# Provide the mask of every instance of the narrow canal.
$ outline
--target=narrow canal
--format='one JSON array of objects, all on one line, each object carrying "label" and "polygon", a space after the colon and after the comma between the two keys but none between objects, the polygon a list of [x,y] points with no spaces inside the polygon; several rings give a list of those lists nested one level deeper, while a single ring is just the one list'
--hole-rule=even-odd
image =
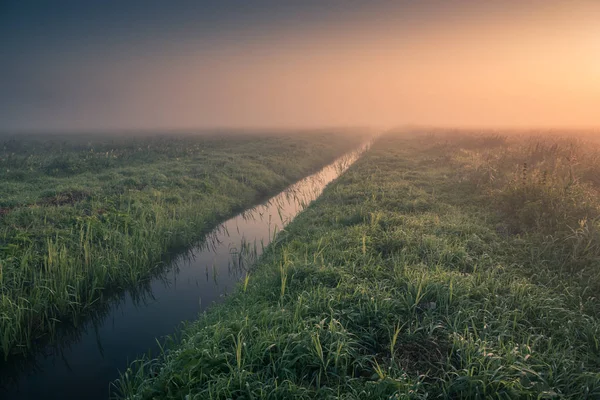
[{"label": "narrow canal", "polygon": [[66,343],[50,346],[45,351],[22,363],[6,366],[1,371],[0,399],[107,399],[111,382],[134,360],[145,353],[158,354],[160,337],[171,334],[186,320],[192,320],[213,303],[222,301],[235,287],[236,283],[244,277],[247,269],[280,230],[284,228],[294,217],[320,195],[325,187],[353,164],[369,146],[364,146],[338,159],[318,172],[297,182],[269,200],[226,221],[211,232],[202,243],[174,260],[164,271],[136,293],[128,292],[109,304],[87,323],[72,330]]}]

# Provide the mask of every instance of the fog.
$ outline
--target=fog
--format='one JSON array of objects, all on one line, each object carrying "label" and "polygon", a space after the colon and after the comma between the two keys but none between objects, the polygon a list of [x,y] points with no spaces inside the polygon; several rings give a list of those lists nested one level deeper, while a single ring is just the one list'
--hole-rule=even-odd
[{"label": "fog", "polygon": [[[262,7],[230,10],[212,8],[208,18],[200,5],[192,12],[178,11],[174,4],[166,16],[161,8],[149,15],[132,8],[131,21],[124,14],[78,8],[50,13],[26,9],[7,11],[4,22],[20,23],[19,29],[2,31],[1,51],[9,56],[0,68],[0,130],[190,129],[212,127],[262,127],[369,126],[388,127],[402,124],[515,127],[600,126],[597,107],[600,102],[600,3],[583,0],[568,2],[554,0],[518,2],[453,2],[425,1],[416,6],[410,2],[336,3],[336,7],[323,7],[308,1],[309,6],[285,8],[270,2],[258,2]],[[45,24],[31,32],[26,29],[37,21]]]}]

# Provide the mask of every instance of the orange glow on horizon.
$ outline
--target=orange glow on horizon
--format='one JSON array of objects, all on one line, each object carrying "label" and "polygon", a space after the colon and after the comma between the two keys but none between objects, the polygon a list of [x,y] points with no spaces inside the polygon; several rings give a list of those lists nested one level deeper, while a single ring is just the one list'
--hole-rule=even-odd
[{"label": "orange glow on horizon", "polygon": [[326,25],[310,31],[300,29],[268,32],[245,39],[216,40],[209,46],[199,46],[194,38],[171,45],[168,55],[160,54],[143,62],[143,68],[134,61],[121,63],[113,71],[108,67],[103,78],[107,85],[117,85],[120,119],[141,125],[189,127],[208,126],[283,126],[364,125],[391,126],[401,124],[522,127],[527,126],[600,126],[600,3],[583,0],[579,2],[526,2],[531,6],[505,12],[499,5],[491,9],[458,12],[403,26],[399,23],[400,9],[385,15],[356,16],[345,23]]}]

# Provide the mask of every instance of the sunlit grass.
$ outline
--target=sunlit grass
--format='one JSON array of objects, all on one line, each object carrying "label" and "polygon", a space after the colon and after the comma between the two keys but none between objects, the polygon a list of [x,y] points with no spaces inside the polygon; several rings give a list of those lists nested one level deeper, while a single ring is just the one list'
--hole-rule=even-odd
[{"label": "sunlit grass", "polygon": [[[207,312],[177,335],[158,359],[137,361],[114,386],[115,396],[133,399],[168,398],[296,398],[300,399],[331,398],[364,399],[397,398],[532,398],[594,399],[600,397],[600,359],[597,287],[600,278],[597,227],[598,187],[578,174],[599,167],[591,161],[568,178],[569,165],[555,160],[555,178],[543,182],[529,176],[543,165],[532,160],[535,140],[551,147],[546,140],[457,133],[431,136],[391,135],[381,138],[374,147],[278,236],[235,295]],[[576,211],[564,210],[574,202],[564,187],[587,192],[585,208],[575,204]],[[528,158],[528,175],[523,179],[523,158]],[[542,219],[530,218],[530,213],[551,213]],[[583,146],[592,161],[597,150]],[[503,207],[516,196],[514,208]],[[543,160],[549,164],[551,156],[544,150]],[[535,192],[531,186],[546,188]],[[479,159],[487,159],[484,169]]]}]

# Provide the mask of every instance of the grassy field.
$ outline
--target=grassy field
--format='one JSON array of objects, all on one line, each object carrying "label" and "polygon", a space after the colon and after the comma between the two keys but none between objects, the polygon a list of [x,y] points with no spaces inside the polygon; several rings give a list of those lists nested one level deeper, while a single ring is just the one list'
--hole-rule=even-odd
[{"label": "grassy field", "polygon": [[134,286],[161,267],[161,261],[168,251],[191,245],[218,222],[276,192],[355,147],[365,138],[359,134],[314,131],[280,133],[233,133],[150,135],[51,135],[0,137],[0,303],[0,361],[14,354],[27,353],[40,342],[48,341],[59,325],[71,322],[93,311],[107,292]]},{"label": "grassy field", "polygon": [[137,361],[115,384],[115,396],[130,399],[258,399],[299,399],[332,398],[355,399],[495,398],[502,399],[600,399],[600,309],[597,295],[600,288],[600,148],[595,144],[558,136],[526,137],[441,131],[430,134],[391,134],[379,139],[368,153],[292,223],[267,252],[237,292],[224,303],[214,307],[171,339],[159,359]]}]

